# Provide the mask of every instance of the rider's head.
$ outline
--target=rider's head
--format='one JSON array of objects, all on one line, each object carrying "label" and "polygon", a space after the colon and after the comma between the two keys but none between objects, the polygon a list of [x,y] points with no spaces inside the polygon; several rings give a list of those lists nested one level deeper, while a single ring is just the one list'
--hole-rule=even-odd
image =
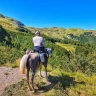
[{"label": "rider's head", "polygon": [[40,32],[38,31],[37,30],[35,34],[37,35],[35,36],[40,36]]}]

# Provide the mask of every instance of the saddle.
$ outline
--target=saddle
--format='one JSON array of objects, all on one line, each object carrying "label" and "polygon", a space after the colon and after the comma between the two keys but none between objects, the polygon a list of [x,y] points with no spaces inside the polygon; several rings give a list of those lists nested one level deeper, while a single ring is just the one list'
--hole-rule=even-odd
[{"label": "saddle", "polygon": [[45,55],[47,54],[43,53],[39,53],[40,59],[41,62],[45,62]]},{"label": "saddle", "polygon": [[40,60],[43,64],[45,61],[46,56],[46,52],[38,51],[31,51],[32,53],[36,53],[35,52],[39,54]]}]

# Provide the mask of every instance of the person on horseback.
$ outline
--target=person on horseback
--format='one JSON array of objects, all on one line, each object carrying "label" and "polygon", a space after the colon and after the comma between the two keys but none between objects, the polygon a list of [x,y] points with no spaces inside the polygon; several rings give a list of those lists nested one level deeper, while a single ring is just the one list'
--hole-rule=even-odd
[{"label": "person on horseback", "polygon": [[35,35],[37,36],[33,37],[34,50],[34,52],[40,52],[38,53],[43,52],[44,52],[45,48],[45,45],[43,37],[40,36],[40,32],[38,31],[36,31]]},{"label": "person on horseback", "polygon": [[41,62],[45,62],[45,55],[46,57],[45,51],[45,47],[44,38],[40,36],[40,32],[38,31],[36,31],[35,35],[37,36],[33,37],[34,48],[34,52],[38,52],[40,54],[40,58]]}]

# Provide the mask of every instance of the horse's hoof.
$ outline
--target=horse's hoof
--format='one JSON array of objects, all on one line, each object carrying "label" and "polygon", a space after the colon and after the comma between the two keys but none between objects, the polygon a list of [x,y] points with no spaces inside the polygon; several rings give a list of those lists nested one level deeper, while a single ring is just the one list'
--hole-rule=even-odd
[{"label": "horse's hoof", "polygon": [[43,78],[42,74],[40,77]]},{"label": "horse's hoof", "polygon": [[36,84],[37,88],[39,88],[39,86],[40,85]]},{"label": "horse's hoof", "polygon": [[33,89],[32,93],[35,93]]},{"label": "horse's hoof", "polygon": [[31,92],[36,93],[36,90],[35,89]]},{"label": "horse's hoof", "polygon": [[32,91],[31,87],[29,90]]}]

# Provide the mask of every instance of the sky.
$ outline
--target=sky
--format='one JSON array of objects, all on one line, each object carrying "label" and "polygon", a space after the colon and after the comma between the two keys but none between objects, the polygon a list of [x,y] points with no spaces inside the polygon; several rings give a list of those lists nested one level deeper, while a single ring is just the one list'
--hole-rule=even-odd
[{"label": "sky", "polygon": [[80,28],[85,29],[96,30],[96,0],[0,0],[0,13],[4,15],[15,19],[20,21],[26,25],[26,26],[39,28],[43,28],[48,27],[46,28],[53,27],[62,27],[67,29],[70,28]]}]

